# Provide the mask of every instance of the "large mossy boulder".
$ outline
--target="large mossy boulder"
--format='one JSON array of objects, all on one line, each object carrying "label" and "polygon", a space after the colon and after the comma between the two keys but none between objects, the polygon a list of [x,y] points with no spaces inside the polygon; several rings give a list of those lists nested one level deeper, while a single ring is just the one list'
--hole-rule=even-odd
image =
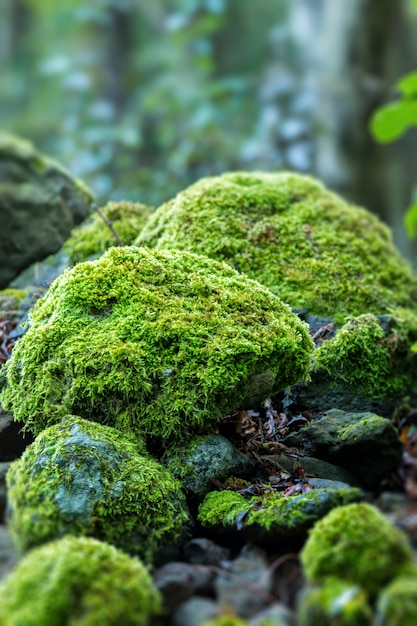
[{"label": "large mossy boulder", "polygon": [[134,247],[114,247],[96,261],[78,264],[56,279],[44,298],[38,301],[32,310],[27,332],[17,343],[10,358],[3,369],[1,401],[4,407],[36,433],[70,413],[144,436],[174,441],[208,429],[224,416],[243,408],[250,408],[268,396],[308,376],[313,345],[306,324],[265,287],[237,272],[226,264],[184,251],[152,250]]},{"label": "large mossy boulder", "polygon": [[114,234],[115,231],[119,239],[125,245],[130,245],[136,238],[144,226],[153,209],[143,204],[125,201],[107,203],[101,210],[102,216],[97,211],[88,217],[86,221],[72,230],[71,235],[64,245],[63,249],[68,254],[70,265],[99,257],[111,247],[119,244]]},{"label": "large mossy boulder", "polygon": [[161,599],[145,566],[138,560],[107,544],[91,538],[77,538],[69,536],[36,549],[23,558],[12,572],[0,585],[0,625],[5,626],[61,626],[65,624],[75,626],[118,626],[148,626],[152,616],[161,611]]},{"label": "large mossy boulder", "polygon": [[69,534],[76,536],[92,536],[106,541],[131,554],[138,555],[148,561],[158,559],[162,553],[173,552],[176,544],[185,537],[190,526],[190,520],[180,482],[176,480],[166,468],[143,452],[143,447],[132,438],[112,428],[84,420],[75,416],[69,416],[60,423],[45,429],[25,451],[21,458],[12,463],[7,474],[8,498],[8,524],[16,545],[20,552]]},{"label": "large mossy boulder", "polygon": [[91,210],[92,194],[80,181],[75,179],[59,165],[38,151],[29,143],[11,135],[0,132],[0,289],[6,286],[23,270],[33,263],[41,260],[58,250],[70,234],[72,228],[86,218]]},{"label": "large mossy boulder", "polygon": [[293,308],[307,310],[310,315],[333,318],[340,324],[348,317],[371,313],[378,315],[389,313],[393,308],[417,306],[417,279],[392,243],[390,231],[377,217],[365,210],[349,204],[313,178],[293,173],[237,172],[202,179],[159,208],[152,216],[136,241],[137,245],[188,250],[225,261],[265,285]]}]

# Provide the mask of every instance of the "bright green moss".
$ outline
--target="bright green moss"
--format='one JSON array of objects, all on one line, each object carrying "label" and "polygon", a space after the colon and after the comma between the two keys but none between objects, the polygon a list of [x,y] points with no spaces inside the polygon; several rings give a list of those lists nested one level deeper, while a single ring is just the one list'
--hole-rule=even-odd
[{"label": "bright green moss", "polygon": [[249,499],[238,493],[230,491],[212,492],[207,495],[199,509],[198,518],[203,526],[216,530],[232,530],[238,528],[242,529],[253,538],[259,540],[270,540],[278,537],[293,536],[302,536],[319,518],[324,516],[331,509],[345,503],[359,500],[363,495],[361,490],[355,488],[337,489],[326,488],[324,489],[313,489],[307,493],[284,497],[280,492],[267,492],[262,496],[255,496]]},{"label": "bright green moss", "polygon": [[372,611],[365,591],[356,585],[334,578],[327,578],[321,586],[307,587],[302,593],[297,606],[297,614],[298,622],[304,626],[372,626]]},{"label": "bright green moss", "polygon": [[398,306],[415,306],[417,302],[417,280],[408,264],[402,259],[392,243],[389,230],[373,215],[365,210],[348,204],[313,178],[292,173],[236,172],[200,180],[157,210],[136,240],[137,244],[160,248],[186,249],[225,261],[268,287],[284,301],[296,308],[307,308],[310,314],[333,317],[339,324],[349,315],[357,316],[366,313],[383,314]]},{"label": "bright green moss", "polygon": [[414,566],[414,568],[395,579],[382,591],[377,600],[375,622],[376,626],[415,626],[417,623],[417,572]]},{"label": "bright green moss", "polygon": [[[73,229],[70,237],[64,245],[63,249],[69,256],[69,262],[73,264],[100,256],[109,248],[118,244],[118,243],[108,226],[96,211],[81,225]],[[150,208],[140,203],[123,201],[119,202],[110,202],[102,208],[102,212],[112,225],[122,242],[126,245],[130,245],[144,226],[151,212]]]},{"label": "bright green moss", "polygon": [[327,374],[333,384],[344,384],[373,398],[388,397],[394,398],[406,394],[412,388],[414,378],[417,372],[417,356],[411,349],[413,343],[417,338],[417,315],[407,310],[398,310],[391,316],[387,316],[386,322],[391,327],[385,331],[378,317],[370,314],[365,314],[351,320],[339,329],[335,337],[323,342],[314,353],[315,370]]},{"label": "bright green moss", "polygon": [[396,577],[411,560],[411,549],[406,535],[394,526],[374,506],[364,503],[359,503],[336,508],[320,521],[316,523],[301,553],[301,560],[307,579],[312,582],[322,582],[328,577],[336,577],[360,586],[372,596],[376,595],[382,587]]},{"label": "bright green moss", "polygon": [[20,459],[12,463],[7,476],[10,530],[17,546],[22,551],[68,534],[93,536],[113,544],[132,554],[138,554],[149,561],[168,545],[176,542],[183,534],[189,519],[180,485],[165,468],[156,461],[142,454],[142,447],[132,438],[112,428],[89,422],[70,415],[60,423],[44,430],[25,451]]},{"label": "bright green moss", "polygon": [[224,614],[209,621],[204,623],[203,626],[248,626],[248,622],[245,620],[235,615],[229,614]]},{"label": "bright green moss", "polygon": [[191,253],[175,251],[156,251],[134,247],[114,247],[96,261],[81,263],[68,270],[55,281],[45,296],[33,307],[28,331],[17,343],[3,371],[2,405],[35,432],[57,422],[63,414],[70,413],[138,434],[173,440],[206,430],[225,415],[265,399],[272,392],[278,391],[308,376],[313,345],[306,326],[290,309],[264,287],[240,274],[228,266]]},{"label": "bright green moss", "polygon": [[22,559],[15,569],[0,585],[0,625],[5,626],[101,626],[148,626],[152,615],[160,612],[161,600],[148,572],[142,563],[109,545],[90,538],[67,537],[31,551],[26,557]]}]

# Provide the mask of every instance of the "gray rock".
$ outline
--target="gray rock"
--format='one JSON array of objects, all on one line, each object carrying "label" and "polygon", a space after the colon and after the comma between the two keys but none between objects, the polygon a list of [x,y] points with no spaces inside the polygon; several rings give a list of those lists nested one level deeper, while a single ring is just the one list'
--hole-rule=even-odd
[{"label": "gray rock", "polygon": [[185,545],[184,550],[184,556],[190,563],[197,564],[202,564],[214,566],[218,566],[222,561],[226,561],[230,559],[230,551],[228,548],[224,547],[209,539],[203,537],[201,538],[194,538]]},{"label": "gray rock", "polygon": [[306,474],[315,475],[319,478],[339,482],[345,483],[352,486],[359,486],[359,481],[353,474],[344,468],[338,466],[323,460],[308,456],[298,456],[296,457],[282,454],[280,455],[272,455],[264,456],[263,459],[277,464],[290,473],[294,471],[294,463],[296,462],[300,464]]},{"label": "gray rock", "polygon": [[208,567],[201,565],[194,565],[186,563],[173,561],[156,569],[153,574],[153,579],[156,587],[163,597],[163,601],[164,611],[171,612],[183,602],[189,598],[195,593],[200,593],[206,595],[212,595],[213,591],[214,572]]},{"label": "gray rock", "polygon": [[250,477],[253,473],[254,467],[250,460],[223,436],[213,434],[193,437],[190,442],[180,449],[174,448],[167,451],[162,460],[172,474],[182,482],[183,486],[191,496],[200,501],[204,498],[207,493],[213,489],[214,485],[210,482],[210,478],[222,481],[231,476],[242,477]]},{"label": "gray rock", "polygon": [[252,546],[245,546],[238,558],[233,561],[230,569],[225,576],[218,576],[215,583],[217,594],[218,604],[222,607],[232,608],[239,616],[247,618],[253,616],[270,602],[271,576],[268,567],[268,563],[264,552]]},{"label": "gray rock", "polygon": [[18,560],[18,555],[14,547],[12,539],[8,530],[6,526],[0,524],[0,580],[5,576],[10,573],[16,564]]},{"label": "gray rock", "polygon": [[29,143],[13,136],[0,133],[0,219],[2,226],[0,234],[0,288],[7,286],[20,272],[34,262],[42,259],[58,250],[69,235],[72,228],[86,218],[90,210],[92,195],[87,188],[57,164],[40,153]]},{"label": "gray rock", "polygon": [[218,606],[215,600],[198,596],[194,596],[182,604],[172,613],[172,626],[203,626],[218,615]]},{"label": "gray rock", "polygon": [[289,446],[303,447],[304,442],[308,447],[309,451],[316,456],[345,468],[357,477],[361,485],[367,488],[374,488],[385,474],[397,468],[401,457],[402,447],[397,431],[389,420],[370,412],[347,412],[337,409],[332,409],[300,430],[285,437],[284,443]]},{"label": "gray rock", "polygon": [[276,603],[258,613],[253,619],[249,620],[249,626],[263,626],[270,624],[276,626],[296,626],[295,618],[292,612],[287,607],[282,604]]}]

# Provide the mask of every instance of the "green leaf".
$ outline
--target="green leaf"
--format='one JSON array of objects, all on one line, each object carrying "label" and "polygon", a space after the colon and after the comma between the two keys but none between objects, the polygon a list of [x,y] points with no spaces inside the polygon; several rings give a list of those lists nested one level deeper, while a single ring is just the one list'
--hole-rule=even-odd
[{"label": "green leaf", "polygon": [[381,143],[389,143],[399,138],[410,126],[417,125],[417,99],[404,99],[397,102],[388,104],[381,107],[377,110],[371,119],[370,125],[370,129],[374,137]]},{"label": "green leaf", "polygon": [[417,96],[417,72],[412,72],[400,78],[396,84],[396,88],[405,96]]},{"label": "green leaf", "polygon": [[409,206],[404,217],[404,224],[409,238],[412,239],[417,236],[417,201]]}]

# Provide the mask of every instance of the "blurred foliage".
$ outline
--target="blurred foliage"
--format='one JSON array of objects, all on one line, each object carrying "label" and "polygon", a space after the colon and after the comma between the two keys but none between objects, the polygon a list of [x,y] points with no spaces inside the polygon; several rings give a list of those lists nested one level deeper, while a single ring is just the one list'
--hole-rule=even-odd
[{"label": "blurred foliage", "polygon": [[[389,143],[398,139],[411,127],[417,127],[417,71],[413,71],[402,77],[395,83],[395,89],[399,93],[399,97],[396,101],[384,105],[378,108],[373,115],[370,122],[370,129],[375,139],[381,143]],[[413,238],[417,236],[417,185],[412,190],[412,201],[405,214],[404,219],[404,223],[409,237]],[[412,7],[417,10],[417,0],[411,0]]]},{"label": "blurred foliage", "polygon": [[[150,3],[133,0],[94,0],[88,3],[81,0],[4,0],[0,18],[3,42],[0,88],[4,95],[1,105],[2,119],[8,130],[26,136],[62,162],[76,175],[83,177],[95,191],[100,201],[129,199],[157,205],[197,178],[229,169],[250,166],[250,148],[266,130],[262,127],[263,103],[260,95],[271,39],[284,21],[288,4],[283,0],[259,0],[254,14],[252,0],[154,0]],[[272,145],[264,160],[270,168],[278,164]]]}]

